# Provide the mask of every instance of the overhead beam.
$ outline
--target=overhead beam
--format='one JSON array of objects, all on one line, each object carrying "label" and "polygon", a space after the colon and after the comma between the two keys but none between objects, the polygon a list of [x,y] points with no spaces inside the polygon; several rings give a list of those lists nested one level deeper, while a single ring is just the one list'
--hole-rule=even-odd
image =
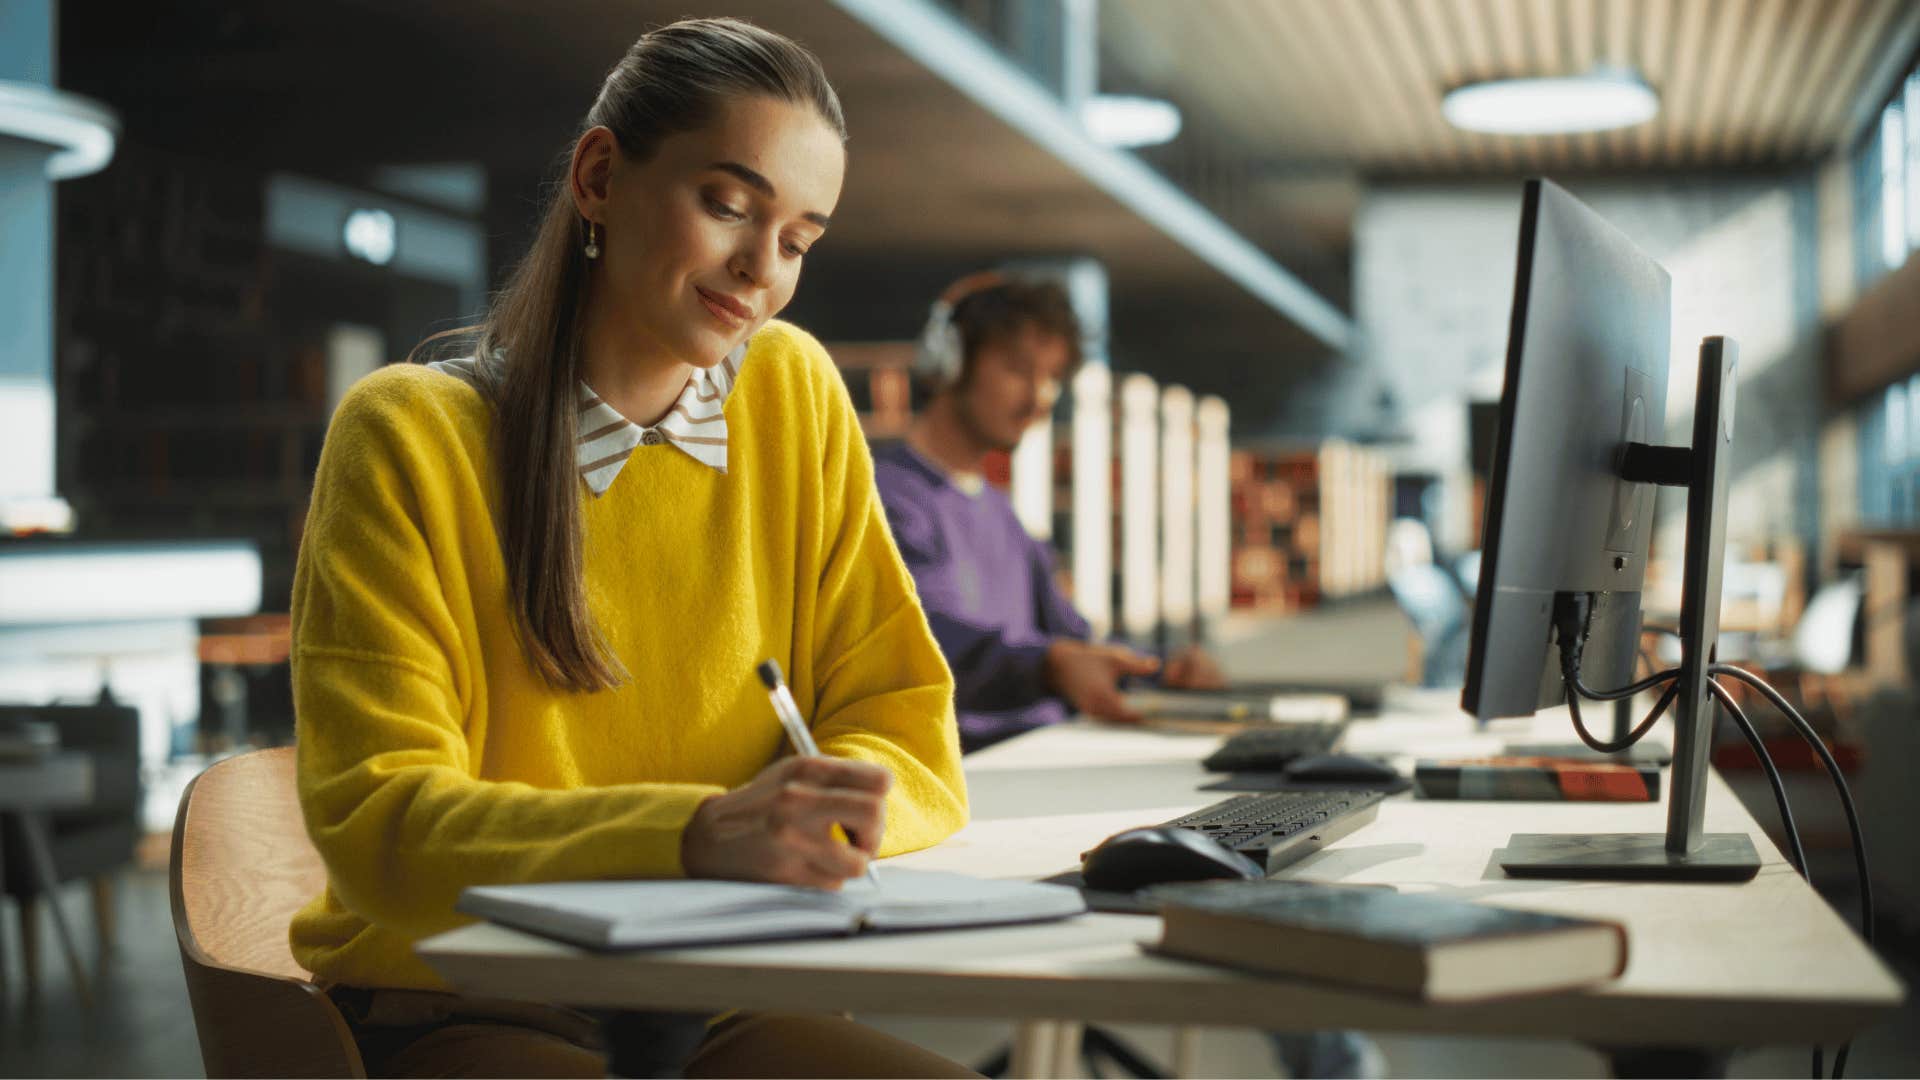
[{"label": "overhead beam", "polygon": [[834,0],[835,4],[1001,120],[1084,176],[1087,180],[1268,306],[1331,348],[1345,352],[1353,337],[1353,324],[1346,315],[1195,200],[1132,155],[1094,142],[1057,98],[1008,61],[969,28],[927,0]]}]

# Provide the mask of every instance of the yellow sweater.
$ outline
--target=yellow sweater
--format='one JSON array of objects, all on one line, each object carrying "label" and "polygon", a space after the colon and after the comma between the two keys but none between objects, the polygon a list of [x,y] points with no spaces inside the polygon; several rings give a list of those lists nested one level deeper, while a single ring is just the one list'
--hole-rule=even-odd
[{"label": "yellow sweater", "polygon": [[582,491],[586,590],[600,632],[633,677],[627,685],[590,695],[553,691],[526,662],[516,636],[491,504],[496,482],[488,440],[490,406],[463,380],[418,366],[390,366],[362,380],[341,404],[326,439],[296,573],[292,608],[299,793],[310,835],[328,866],[328,888],[292,920],[293,956],[322,980],[364,986],[441,987],[410,944],[465,922],[452,905],[468,884],[681,875],[680,835],[700,801],[748,780],[788,749],[753,667],[768,656],[779,661],[824,753],[878,763],[893,773],[882,855],[928,847],[957,830],[967,817],[949,675],[884,522],[866,446],[841,380],[817,341],[777,321],[757,333],[726,407],[730,470],[723,475],[668,445],[639,448],[602,497]]}]

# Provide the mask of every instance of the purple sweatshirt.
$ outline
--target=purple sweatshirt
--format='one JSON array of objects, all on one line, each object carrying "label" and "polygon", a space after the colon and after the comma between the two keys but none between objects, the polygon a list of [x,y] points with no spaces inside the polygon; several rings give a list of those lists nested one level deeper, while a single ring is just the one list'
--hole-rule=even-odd
[{"label": "purple sweatshirt", "polygon": [[956,706],[963,750],[972,751],[1027,730],[1066,719],[1068,708],[1045,685],[1044,656],[1053,637],[1089,638],[1091,628],[1054,585],[1052,551],[1025,531],[1005,494],[989,484],[972,496],[902,441],[873,447],[876,484],[898,547],[916,583],[919,598],[956,681]]}]

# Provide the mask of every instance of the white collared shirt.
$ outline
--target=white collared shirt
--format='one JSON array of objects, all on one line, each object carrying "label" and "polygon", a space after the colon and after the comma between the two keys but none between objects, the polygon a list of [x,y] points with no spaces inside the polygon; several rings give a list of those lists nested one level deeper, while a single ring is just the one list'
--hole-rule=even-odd
[{"label": "white collared shirt", "polygon": [[[744,343],[712,368],[697,369],[664,418],[650,427],[642,427],[619,413],[582,380],[576,387],[577,415],[576,464],[583,481],[597,498],[610,487],[636,447],[670,444],[724,475],[727,470],[728,445],[724,406],[738,378],[747,351]],[[431,363],[427,366],[479,386],[475,360],[469,357]]]}]

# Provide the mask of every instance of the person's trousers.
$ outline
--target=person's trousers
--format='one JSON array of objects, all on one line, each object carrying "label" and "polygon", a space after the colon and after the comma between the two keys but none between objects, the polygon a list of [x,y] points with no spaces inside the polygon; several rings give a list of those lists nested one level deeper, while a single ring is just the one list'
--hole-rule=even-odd
[{"label": "person's trousers", "polygon": [[333,987],[327,992],[342,1009],[371,1077],[670,1077],[978,1077],[955,1062],[837,1015],[731,1014],[715,1021],[704,1015],[614,1011],[593,1013],[542,1005],[468,998],[437,992]]}]

